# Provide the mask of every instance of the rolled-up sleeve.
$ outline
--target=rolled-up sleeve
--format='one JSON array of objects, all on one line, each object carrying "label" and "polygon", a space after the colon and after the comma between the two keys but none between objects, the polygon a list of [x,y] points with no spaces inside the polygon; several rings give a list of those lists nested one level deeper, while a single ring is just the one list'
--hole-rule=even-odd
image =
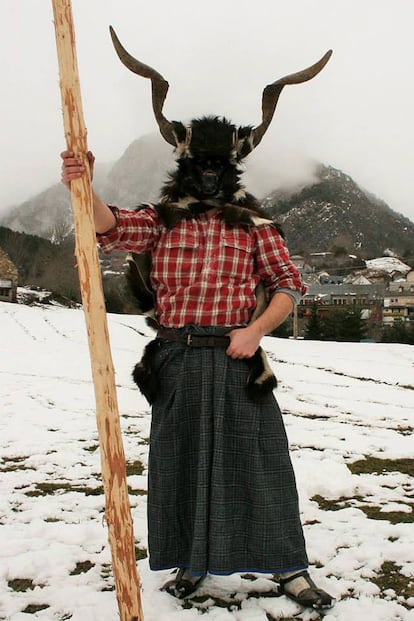
[{"label": "rolled-up sleeve", "polygon": [[256,228],[256,263],[258,272],[270,296],[278,292],[283,292],[291,296],[296,305],[301,298],[308,290],[307,286],[302,282],[298,268],[291,262],[288,250],[282,237],[275,227],[270,224],[265,224]]},{"label": "rolled-up sleeve", "polygon": [[159,225],[159,220],[156,211],[150,206],[144,207],[134,211],[111,206],[109,206],[116,219],[116,224],[114,228],[103,234],[96,234],[97,242],[101,249],[105,253],[109,253],[115,250],[122,250],[139,253],[145,252],[151,249],[158,235]]}]

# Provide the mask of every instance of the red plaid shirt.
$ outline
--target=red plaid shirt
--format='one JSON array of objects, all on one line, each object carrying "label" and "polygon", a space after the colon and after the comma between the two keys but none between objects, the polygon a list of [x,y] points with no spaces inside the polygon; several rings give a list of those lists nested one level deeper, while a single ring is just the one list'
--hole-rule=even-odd
[{"label": "red plaid shirt", "polygon": [[182,220],[171,229],[167,229],[161,222],[155,210],[150,206],[137,211],[113,208],[118,225],[108,233],[97,235],[99,246],[106,253],[116,250],[132,251],[136,253],[150,252],[152,257],[151,283],[156,293],[156,315],[162,326],[177,328],[190,324],[202,325],[237,326],[247,325],[255,307],[255,288],[261,278],[269,293],[284,291],[297,300],[307,291],[301,280],[297,268],[291,263],[287,249],[281,236],[272,224],[262,224],[245,229],[227,225],[219,212],[212,215],[202,214],[189,220]]}]

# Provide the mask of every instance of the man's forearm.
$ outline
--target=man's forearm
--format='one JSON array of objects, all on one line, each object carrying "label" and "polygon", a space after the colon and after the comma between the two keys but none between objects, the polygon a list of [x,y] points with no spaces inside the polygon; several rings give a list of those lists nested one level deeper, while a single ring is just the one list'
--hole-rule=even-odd
[{"label": "man's forearm", "polygon": [[116,219],[113,213],[106,203],[104,203],[100,197],[93,191],[93,211],[95,227],[96,232],[101,234],[107,232],[112,229],[116,226]]},{"label": "man's forearm", "polygon": [[259,333],[261,337],[272,332],[274,330],[285,321],[294,308],[294,303],[291,296],[285,293],[280,292],[275,294],[271,299],[266,309],[250,326]]}]

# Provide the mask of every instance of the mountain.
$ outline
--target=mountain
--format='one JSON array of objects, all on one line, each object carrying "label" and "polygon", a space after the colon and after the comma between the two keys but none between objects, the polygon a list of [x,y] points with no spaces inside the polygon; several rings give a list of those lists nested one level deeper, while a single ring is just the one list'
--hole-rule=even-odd
[{"label": "mountain", "polygon": [[34,197],[15,207],[2,217],[1,221],[1,225],[17,232],[41,236],[47,239],[56,239],[58,236],[64,238],[73,228],[73,217],[71,209],[69,194],[63,185],[60,183],[52,186]]},{"label": "mountain", "polygon": [[142,137],[132,142],[121,157],[114,165],[110,171],[105,182],[102,187],[102,197],[106,202],[127,208],[132,208],[143,202],[153,202],[157,201],[160,189],[167,178],[168,171],[174,168],[174,160],[171,148],[157,135],[150,134]]},{"label": "mountain", "polygon": [[302,254],[343,249],[365,258],[380,256],[390,254],[413,259],[414,222],[394,211],[382,201],[360,187],[346,174],[330,166],[318,165],[316,171],[316,181],[297,192],[289,193],[280,189],[276,190],[263,200],[262,205],[282,227],[286,234],[291,253]]},{"label": "mountain", "polygon": [[[145,201],[156,201],[160,188],[167,176],[166,172],[173,167],[174,162],[170,147],[157,135],[150,134],[133,141],[115,164],[99,164],[95,166],[94,187],[106,202],[130,209]],[[0,221],[2,226],[21,232],[40,236],[58,242],[65,238],[73,229],[73,218],[69,193],[62,184],[58,183],[10,210]]]},{"label": "mountain", "polygon": [[[262,201],[263,206],[284,229],[292,255],[341,250],[365,259],[390,254],[402,257],[406,262],[413,263],[414,223],[356,184],[350,176],[330,166],[316,164],[312,182],[295,190],[283,188],[276,189]],[[156,201],[160,188],[174,164],[171,148],[155,133],[134,140],[114,165],[98,166],[95,173],[94,187],[106,202],[130,209],[144,201]],[[57,184],[12,210],[4,217],[0,224],[11,229],[41,236],[56,242],[62,241],[73,229],[73,219],[68,192],[61,184]]]},{"label": "mountain", "polygon": [[[10,209],[1,219],[0,224],[15,231],[43,237],[54,242],[59,242],[65,239],[73,230],[73,216],[69,193],[60,181],[21,204]],[[94,182],[97,191],[101,192],[108,176],[109,171],[113,164],[101,164],[96,167]]]}]

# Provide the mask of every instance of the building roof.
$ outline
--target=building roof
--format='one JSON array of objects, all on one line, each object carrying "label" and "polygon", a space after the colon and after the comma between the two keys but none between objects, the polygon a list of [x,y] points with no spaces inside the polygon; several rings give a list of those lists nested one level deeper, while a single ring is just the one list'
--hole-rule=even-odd
[{"label": "building roof", "polygon": [[378,283],[374,284],[364,284],[360,285],[348,284],[341,284],[337,285],[329,284],[312,284],[309,286],[309,290],[305,297],[309,296],[313,297],[317,296],[336,295],[372,295],[383,296],[385,292],[385,285],[382,283]]},{"label": "building roof", "polygon": [[16,267],[7,254],[0,246],[0,278],[7,280],[11,279],[17,286],[18,271]]}]

